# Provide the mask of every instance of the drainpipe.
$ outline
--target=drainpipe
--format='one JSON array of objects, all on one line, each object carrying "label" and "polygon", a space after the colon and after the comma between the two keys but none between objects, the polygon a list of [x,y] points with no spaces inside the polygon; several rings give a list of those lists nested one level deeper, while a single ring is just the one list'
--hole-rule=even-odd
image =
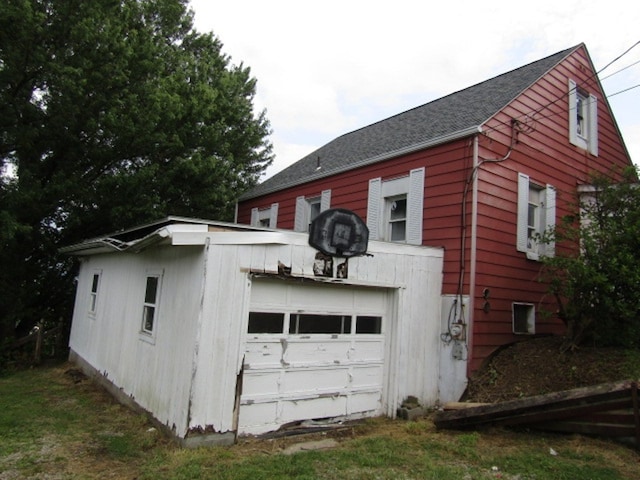
[{"label": "drainpipe", "polygon": [[477,230],[478,198],[478,177],[480,173],[479,168],[479,151],[478,134],[473,139],[473,169],[476,175],[473,175],[472,198],[471,223],[469,269],[469,302],[467,308],[467,321],[468,325],[467,330],[467,346],[468,350],[467,371],[469,375],[470,363],[473,357],[473,353],[474,343],[473,339],[474,331],[474,315],[475,311],[474,307],[475,301],[476,275],[477,245]]}]

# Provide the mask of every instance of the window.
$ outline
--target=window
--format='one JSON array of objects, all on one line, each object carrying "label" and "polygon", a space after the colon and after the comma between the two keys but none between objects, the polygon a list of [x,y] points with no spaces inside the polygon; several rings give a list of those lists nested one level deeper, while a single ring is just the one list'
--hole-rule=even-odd
[{"label": "window", "polygon": [[521,303],[512,303],[512,323],[513,333],[518,334],[535,334],[535,308],[533,304]]},{"label": "window", "polygon": [[294,231],[304,232],[309,230],[309,225],[321,212],[330,208],[331,198],[331,190],[323,190],[320,196],[310,197],[300,196],[296,198],[296,202],[294,226]]},{"label": "window", "polygon": [[572,144],[588,151],[594,155],[598,156],[598,137],[597,114],[597,97],[585,91],[578,87],[575,81],[569,79],[569,139]]},{"label": "window", "polygon": [[146,282],[143,307],[142,322],[142,332],[148,334],[153,334],[156,325],[158,313],[158,302],[161,284],[161,274],[152,274],[146,276]]},{"label": "window", "polygon": [[380,334],[382,331],[382,317],[378,316],[358,316],[356,320],[356,334]]},{"label": "window", "polygon": [[352,328],[353,316],[351,315],[316,313],[294,313],[286,314],[282,312],[261,312],[255,311],[249,313],[249,319],[247,333],[252,334],[284,334],[287,327],[289,334],[307,335],[312,334],[350,334],[355,333],[359,335],[372,334],[382,334],[382,316],[362,315],[355,316],[355,329]]},{"label": "window", "polygon": [[97,308],[98,297],[98,293],[100,284],[100,280],[101,272],[93,272],[91,283],[91,288],[89,298],[89,313],[91,316],[95,316]]},{"label": "window", "polygon": [[542,186],[532,183],[527,175],[519,173],[518,180],[517,250],[526,253],[528,259],[539,260],[540,256],[553,256],[555,252],[555,245],[551,242],[546,244],[538,242],[538,237],[546,231],[555,228],[555,213],[556,195],[555,188],[550,185]]},{"label": "window", "polygon": [[289,334],[347,334],[351,332],[351,316],[323,314],[291,314],[290,319]]},{"label": "window", "polygon": [[385,203],[386,217],[385,224],[389,226],[386,238],[393,242],[406,242],[407,206],[407,200],[406,195],[396,197],[385,198]]},{"label": "window", "polygon": [[253,208],[251,212],[251,225],[258,227],[270,228],[274,229],[277,225],[278,207],[278,203],[273,203],[270,207],[262,208]]},{"label": "window", "polygon": [[422,244],[424,186],[425,168],[412,169],[408,176],[383,181],[380,177],[369,180],[369,192],[367,214],[367,226],[369,230],[369,239],[374,240],[382,240],[406,243],[418,245]]},{"label": "window", "polygon": [[248,333],[259,334],[278,334],[283,332],[284,318],[285,317],[284,313],[260,312],[250,312],[249,316]]}]

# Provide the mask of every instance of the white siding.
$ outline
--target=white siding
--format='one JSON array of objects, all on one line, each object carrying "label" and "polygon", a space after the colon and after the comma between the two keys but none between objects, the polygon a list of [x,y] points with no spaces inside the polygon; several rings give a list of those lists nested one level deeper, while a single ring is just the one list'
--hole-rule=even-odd
[{"label": "white siding", "polygon": [[[151,412],[157,419],[182,436],[186,433],[193,349],[202,292],[204,256],[202,248],[184,247],[164,247],[137,254],[114,254],[89,257],[84,259],[80,273],[69,347],[142,407]],[[155,343],[146,342],[140,334],[144,293],[147,271],[162,268],[164,272],[155,325]],[[93,319],[87,316],[90,282],[95,267],[102,269],[99,309]]]}]

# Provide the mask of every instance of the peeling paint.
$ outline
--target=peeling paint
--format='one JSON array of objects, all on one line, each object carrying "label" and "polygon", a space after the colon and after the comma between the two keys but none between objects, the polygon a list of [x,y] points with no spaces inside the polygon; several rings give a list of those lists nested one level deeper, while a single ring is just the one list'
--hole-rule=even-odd
[{"label": "peeling paint", "polygon": [[348,259],[345,259],[345,261],[337,266],[336,271],[336,278],[343,279],[349,278],[348,277]]}]

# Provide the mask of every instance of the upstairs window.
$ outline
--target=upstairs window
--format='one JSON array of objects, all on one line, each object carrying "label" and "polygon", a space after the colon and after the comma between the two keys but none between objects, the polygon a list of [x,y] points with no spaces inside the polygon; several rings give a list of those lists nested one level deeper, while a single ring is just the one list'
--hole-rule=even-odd
[{"label": "upstairs window", "polygon": [[277,227],[278,203],[274,203],[270,206],[265,208],[253,208],[251,212],[251,225],[256,227],[271,228],[273,229]]},{"label": "upstairs window", "polygon": [[369,239],[374,240],[381,240],[418,245],[422,244],[423,218],[425,168],[412,169],[408,176],[383,181],[380,177],[369,180],[369,190],[367,214],[367,226],[369,230]]},{"label": "upstairs window", "polygon": [[592,154],[598,156],[598,135],[597,112],[597,99],[594,95],[589,93],[578,87],[575,81],[569,79],[569,93],[568,97],[569,119],[569,137],[570,143],[590,152]]},{"label": "upstairs window", "polygon": [[320,196],[309,197],[301,196],[297,197],[296,200],[294,227],[294,231],[304,232],[309,231],[309,224],[322,212],[330,208],[331,200],[331,190],[323,190]]},{"label": "upstairs window", "polygon": [[555,227],[556,192],[554,187],[550,185],[543,186],[533,183],[526,174],[519,173],[518,180],[517,250],[526,253],[527,258],[538,261],[541,256],[553,256],[555,252],[555,243],[539,243],[539,237],[547,231]]},{"label": "upstairs window", "polygon": [[386,238],[393,242],[406,242],[407,212],[407,198],[406,194],[401,196],[388,198],[385,199],[386,211],[386,218],[385,223],[388,227]]}]

